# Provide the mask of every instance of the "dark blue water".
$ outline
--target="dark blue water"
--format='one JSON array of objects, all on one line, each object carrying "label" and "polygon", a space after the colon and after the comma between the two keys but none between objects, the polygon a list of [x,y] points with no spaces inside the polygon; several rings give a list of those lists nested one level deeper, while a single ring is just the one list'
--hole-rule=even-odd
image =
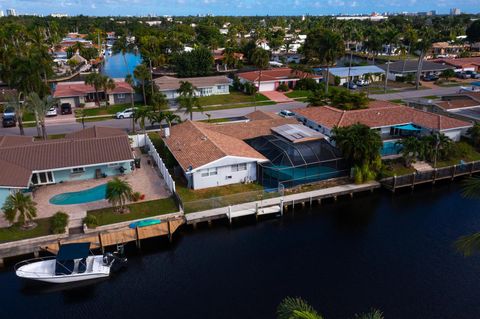
[{"label": "dark blue water", "polygon": [[355,313],[363,312],[373,307],[381,309],[387,318],[480,318],[480,257],[465,258],[456,253],[451,244],[459,236],[480,230],[480,202],[462,198],[456,185],[438,185],[392,195],[381,192],[314,207],[310,212],[297,209],[295,215],[256,223],[252,220],[238,221],[234,226],[218,225],[193,231],[186,229],[176,234],[175,243],[170,246],[162,241],[155,240],[144,243],[141,253],[134,255],[134,249],[130,249],[128,268],[108,280],[89,287],[52,292],[21,284],[10,270],[0,273],[0,299],[2,315],[11,314],[19,318],[172,318],[274,318],[276,305],[286,296],[301,296],[307,300],[327,318],[353,318]]},{"label": "dark blue water", "polygon": [[[140,55],[141,54],[127,53],[124,58],[123,54],[107,55],[106,54],[104,64],[102,69],[102,73],[112,78],[119,78],[123,79],[129,74],[133,75],[133,71],[137,65],[141,63],[142,59]],[[125,65],[125,59],[127,63]]]}]

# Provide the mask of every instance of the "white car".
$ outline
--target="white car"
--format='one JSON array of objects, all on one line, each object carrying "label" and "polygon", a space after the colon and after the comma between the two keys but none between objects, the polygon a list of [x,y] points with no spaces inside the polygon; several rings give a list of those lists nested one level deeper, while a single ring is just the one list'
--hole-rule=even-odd
[{"label": "white car", "polygon": [[117,112],[116,114],[116,118],[119,119],[130,118],[134,116],[135,108],[128,108],[121,112]]},{"label": "white car", "polygon": [[368,86],[370,84],[368,80],[360,79],[356,81],[355,80],[355,84],[358,86]]},{"label": "white car", "polygon": [[286,118],[293,117],[296,115],[292,112],[288,110],[283,110],[279,112],[279,115]]},{"label": "white car", "polygon": [[57,116],[57,109],[54,107],[50,108],[46,113],[46,116],[49,117],[53,116]]}]

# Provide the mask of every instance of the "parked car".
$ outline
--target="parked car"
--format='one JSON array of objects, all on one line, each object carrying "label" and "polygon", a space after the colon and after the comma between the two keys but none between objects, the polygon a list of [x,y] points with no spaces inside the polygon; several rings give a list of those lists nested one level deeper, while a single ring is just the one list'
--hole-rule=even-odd
[{"label": "parked car", "polygon": [[292,112],[288,110],[283,110],[279,112],[279,115],[286,118],[293,117],[296,115]]},{"label": "parked car", "polygon": [[50,108],[46,113],[46,116],[49,117],[57,116],[57,108],[55,107]]},{"label": "parked car", "polygon": [[361,87],[362,86],[367,86],[371,83],[367,80],[363,79],[359,79],[355,81],[354,84]]},{"label": "parked car", "polygon": [[350,81],[351,82],[347,82],[343,83],[343,85],[345,88],[354,89],[352,90],[357,89],[357,85],[354,83]]},{"label": "parked car", "polygon": [[133,117],[135,112],[135,108],[128,108],[123,111],[119,112],[116,113],[116,118],[119,119],[129,118]]},{"label": "parked car", "polygon": [[471,76],[470,77],[470,78],[475,79],[480,79],[480,73],[478,73],[474,71],[466,71],[465,73]]},{"label": "parked car", "polygon": [[64,115],[68,114],[72,114],[72,108],[70,103],[62,103],[60,107],[61,114]]},{"label": "parked car", "polygon": [[12,107],[6,107],[4,110],[3,116],[5,117],[6,116],[13,116],[17,115],[15,113],[15,109]]},{"label": "parked car", "polygon": [[467,79],[471,78],[471,75],[466,73],[467,72],[458,72],[457,74],[456,72],[456,77],[462,79]]},{"label": "parked car", "polygon": [[438,76],[433,74],[431,74],[423,76],[423,81],[436,81],[440,78]]},{"label": "parked car", "polygon": [[16,117],[13,115],[4,115],[2,121],[2,125],[4,128],[9,127],[15,127],[16,125]]}]

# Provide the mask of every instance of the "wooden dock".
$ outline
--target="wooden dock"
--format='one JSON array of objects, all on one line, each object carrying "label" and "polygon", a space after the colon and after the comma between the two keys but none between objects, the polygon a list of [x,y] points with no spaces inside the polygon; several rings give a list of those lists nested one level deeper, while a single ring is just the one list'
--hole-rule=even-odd
[{"label": "wooden dock", "polygon": [[441,168],[433,169],[429,171],[419,172],[415,172],[411,174],[386,178],[381,181],[382,186],[394,192],[397,189],[409,187],[413,189],[417,185],[429,183],[434,184],[438,181],[445,180],[453,180],[458,177],[467,176],[471,176],[472,174],[480,172],[480,161],[475,161]]},{"label": "wooden dock", "polygon": [[0,265],[3,265],[4,259],[22,255],[33,254],[37,257],[41,251],[48,251],[54,253],[58,251],[61,244],[87,242],[91,243],[91,250],[98,249],[103,251],[106,247],[135,242],[138,248],[141,244],[141,240],[157,237],[166,236],[171,240],[174,233],[179,227],[186,222],[182,214],[175,213],[166,218],[165,215],[157,216],[162,219],[162,223],[144,227],[132,229],[125,225],[121,227],[117,225],[109,225],[98,227],[98,230],[91,230],[87,233],[68,236],[68,234],[57,235],[53,235],[11,242],[0,244]]},{"label": "wooden dock", "polygon": [[227,218],[231,222],[233,218],[251,215],[259,216],[269,214],[278,213],[283,214],[283,211],[288,209],[288,207],[298,204],[304,205],[308,203],[312,204],[314,201],[320,203],[322,199],[331,198],[335,199],[340,196],[353,196],[354,193],[369,191],[380,188],[381,184],[375,181],[359,185],[353,184],[343,185],[301,193],[292,194],[281,197],[272,198],[236,205],[208,210],[200,212],[185,214],[186,223],[195,226],[199,223],[204,222],[210,222],[214,220]]}]

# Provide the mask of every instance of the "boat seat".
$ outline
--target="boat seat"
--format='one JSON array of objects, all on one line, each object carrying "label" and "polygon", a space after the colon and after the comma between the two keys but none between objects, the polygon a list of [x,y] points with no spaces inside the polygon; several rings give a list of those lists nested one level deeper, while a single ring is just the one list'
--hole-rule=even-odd
[{"label": "boat seat", "polygon": [[86,262],[86,258],[83,258],[79,261],[78,266],[77,273],[84,273],[86,271],[87,267]]}]

